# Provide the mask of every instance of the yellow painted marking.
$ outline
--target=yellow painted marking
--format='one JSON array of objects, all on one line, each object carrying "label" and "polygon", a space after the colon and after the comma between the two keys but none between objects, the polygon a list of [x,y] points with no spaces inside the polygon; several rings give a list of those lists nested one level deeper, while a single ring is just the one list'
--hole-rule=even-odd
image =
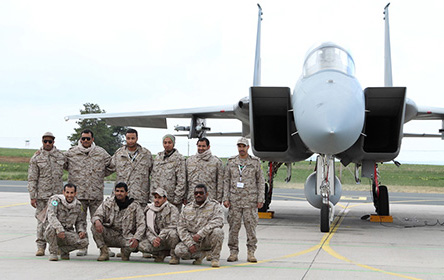
[{"label": "yellow painted marking", "polygon": [[0,208],[5,208],[9,207],[20,206],[26,205],[29,203],[16,203],[18,204],[13,204],[0,206]]},{"label": "yellow painted marking", "polygon": [[[111,278],[101,279],[102,280],[118,280],[129,279],[144,278],[160,276],[173,275],[199,272],[236,267],[260,264],[274,261],[284,259],[291,258],[306,254],[316,250],[319,250],[320,248],[335,258],[366,269],[381,273],[399,277],[407,279],[417,280],[421,280],[421,279],[408,276],[397,273],[390,272],[363,264],[358,263],[351,260],[339,254],[330,247],[330,242],[351,207],[351,206],[340,205],[343,209],[340,215],[336,217],[331,226],[331,232],[324,234],[322,238],[318,244],[311,247],[311,248],[291,254],[271,259],[262,260],[255,263],[243,263],[234,265],[226,266],[222,266],[219,268],[206,268],[162,273],[142,275],[119,277],[115,278]],[[352,206],[357,206],[364,205],[370,203],[361,203],[363,204],[354,205]]]}]

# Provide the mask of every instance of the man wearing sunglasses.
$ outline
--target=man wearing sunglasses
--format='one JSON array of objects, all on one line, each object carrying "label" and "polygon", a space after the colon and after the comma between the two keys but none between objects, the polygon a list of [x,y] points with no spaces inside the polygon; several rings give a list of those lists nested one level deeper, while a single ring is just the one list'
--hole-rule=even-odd
[{"label": "man wearing sunglasses", "polygon": [[200,184],[194,187],[194,201],[186,205],[181,212],[177,228],[178,233],[181,241],[175,248],[175,254],[182,259],[195,259],[192,264],[200,265],[208,252],[212,267],[219,267],[220,254],[224,237],[223,226],[223,214],[221,205],[217,201],[208,199],[207,186]]},{"label": "man wearing sunglasses", "polygon": [[36,210],[35,215],[37,219],[37,237],[36,241],[37,245],[37,249],[36,256],[42,256],[45,254],[46,242],[44,235],[44,226],[41,220],[44,216],[42,211],[46,210],[47,200],[53,195],[62,193],[63,183],[62,177],[63,175],[63,167],[65,163],[65,156],[54,145],[55,136],[50,132],[45,132],[42,137],[42,147],[34,154],[29,163],[28,176],[28,190],[30,194],[30,203]]},{"label": "man wearing sunglasses", "polygon": [[[65,153],[67,160],[65,168],[68,172],[68,182],[77,186],[77,197],[85,210],[84,214],[86,220],[87,210],[88,208],[91,218],[103,200],[104,182],[104,178],[112,173],[114,169],[110,155],[101,147],[95,145],[93,131],[86,129],[82,131],[80,139],[77,146],[72,147]],[[77,251],[77,256],[83,256],[87,254],[87,248]]]}]

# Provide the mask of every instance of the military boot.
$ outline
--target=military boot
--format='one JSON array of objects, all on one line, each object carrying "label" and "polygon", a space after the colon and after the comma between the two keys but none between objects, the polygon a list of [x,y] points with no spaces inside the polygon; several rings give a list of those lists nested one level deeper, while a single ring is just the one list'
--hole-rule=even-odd
[{"label": "military boot", "polygon": [[174,249],[172,249],[171,251],[170,249],[171,260],[170,258],[169,264],[171,265],[175,265],[180,263],[180,258],[178,257],[177,256],[174,251]]},{"label": "military boot", "polygon": [[64,260],[70,260],[70,255],[69,253],[70,252],[66,253],[62,251],[61,254],[61,259]]},{"label": "military boot", "polygon": [[211,264],[212,267],[220,267],[219,260],[212,259]]},{"label": "military boot", "polygon": [[206,253],[204,252],[200,252],[200,256],[193,261],[193,265],[198,265],[202,264],[202,260],[206,257]]},{"label": "military boot", "polygon": [[100,255],[97,260],[98,261],[105,261],[109,260],[109,250],[107,246],[106,245],[101,248],[100,249]]},{"label": "military boot", "polygon": [[159,252],[158,254],[152,256],[154,256],[154,262],[158,263],[162,263],[164,260],[166,256],[163,252]]},{"label": "military boot", "polygon": [[38,247],[38,250],[37,250],[35,255],[38,256],[44,256],[45,254],[45,248],[41,247]]},{"label": "military boot", "polygon": [[237,252],[230,252],[230,255],[227,259],[228,262],[233,262],[238,261],[238,256]]},{"label": "military boot", "polygon": [[129,261],[130,256],[131,252],[132,251],[128,248],[121,248],[120,254],[121,252],[121,257],[122,261]]},{"label": "military boot", "polygon": [[250,251],[249,251],[247,255],[247,261],[250,262],[256,263],[257,261],[256,257],[254,256],[254,252]]},{"label": "military boot", "polygon": [[57,254],[50,254],[49,261],[58,261],[59,260]]},{"label": "military boot", "polygon": [[85,249],[79,249],[77,253],[75,254],[78,256],[86,256],[87,254],[87,248],[83,248]]}]

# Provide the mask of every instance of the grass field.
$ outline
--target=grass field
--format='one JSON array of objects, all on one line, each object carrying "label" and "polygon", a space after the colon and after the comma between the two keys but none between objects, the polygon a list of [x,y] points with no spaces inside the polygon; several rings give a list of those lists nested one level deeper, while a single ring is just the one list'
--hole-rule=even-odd
[{"label": "grass field", "polygon": [[[416,165],[404,164],[397,168],[394,164],[380,164],[379,167],[381,184],[387,185],[391,190],[404,191],[423,191],[444,192],[444,166],[430,165]],[[18,149],[0,148],[0,180],[27,180],[28,161],[37,150],[25,149]],[[315,167],[315,162],[302,161],[292,164],[292,179],[290,183],[286,184],[284,180],[286,176],[286,169],[283,165],[279,170],[275,179],[275,187],[292,188],[302,188],[303,184],[310,173],[312,173]],[[370,184],[369,179],[363,178],[360,186],[355,184],[353,172],[353,165],[347,167],[342,167],[342,174],[340,178],[345,189],[367,189]],[[106,178],[106,180],[113,181],[116,175],[114,174]],[[336,165],[336,173],[339,177],[339,162]],[[267,170],[266,163],[263,163],[263,170]],[[66,171],[63,179],[67,179]]]}]

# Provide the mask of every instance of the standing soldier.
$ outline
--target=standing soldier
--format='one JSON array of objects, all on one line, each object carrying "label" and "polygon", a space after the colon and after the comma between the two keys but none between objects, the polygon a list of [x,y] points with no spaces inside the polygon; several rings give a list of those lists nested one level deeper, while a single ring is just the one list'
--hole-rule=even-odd
[{"label": "standing soldier", "polygon": [[121,182],[114,187],[114,196],[109,197],[102,203],[93,216],[91,220],[93,224],[91,228],[95,242],[100,250],[100,255],[97,261],[104,261],[109,260],[109,251],[108,247],[116,247],[121,248],[121,259],[128,262],[131,251],[136,251],[140,241],[143,237],[146,229],[145,218],[143,211],[139,204],[134,202],[134,199],[127,196],[128,192],[128,187],[125,183]]},{"label": "standing soldier", "polygon": [[238,155],[228,159],[224,177],[224,192],[223,196],[224,206],[229,208],[227,220],[229,224],[229,235],[228,246],[230,250],[230,255],[226,261],[233,262],[238,260],[238,254],[239,250],[238,246],[239,240],[238,235],[243,220],[247,235],[247,247],[248,251],[247,262],[257,262],[254,253],[257,247],[256,229],[258,222],[258,209],[262,208],[265,200],[265,183],[260,161],[258,158],[253,157],[248,154],[249,144],[247,139],[243,137],[237,141]]},{"label": "standing soldier", "polygon": [[76,186],[68,183],[64,186],[63,195],[55,195],[50,198],[48,204],[47,217],[49,225],[47,227],[45,233],[45,237],[49,244],[50,257],[49,261],[58,261],[58,251],[60,250],[62,260],[70,260],[69,252],[78,249],[84,248],[88,246],[88,238],[86,238],[86,220],[84,220],[85,215],[81,212],[84,212],[81,204],[76,198]]},{"label": "standing soldier", "polygon": [[[84,210],[85,220],[87,213],[88,208],[91,218],[103,200],[104,182],[104,178],[112,173],[114,167],[112,164],[111,156],[101,147],[95,145],[93,132],[87,129],[82,131],[80,140],[77,146],[72,147],[66,152],[67,162],[65,169],[68,170],[68,182],[77,186],[77,197],[82,204]],[[87,254],[87,248],[77,251],[77,256],[83,256]]]},{"label": "standing soldier", "polygon": [[204,251],[209,251],[212,267],[219,267],[220,252],[221,252],[224,235],[223,228],[223,217],[222,206],[214,200],[207,199],[208,195],[206,185],[200,184],[193,188],[195,198],[193,202],[186,205],[180,215],[177,229],[181,242],[175,247],[175,252],[178,257],[185,259],[194,259],[193,264],[197,265],[201,264],[206,252]]},{"label": "standing soldier", "polygon": [[154,161],[151,180],[152,184],[152,188],[151,192],[153,192],[158,188],[166,189],[168,201],[174,205],[180,210],[185,197],[186,174],[185,161],[184,157],[180,154],[178,150],[174,148],[175,142],[175,136],[168,134],[163,137],[163,143],[164,151],[158,153]]},{"label": "standing soldier", "polygon": [[116,151],[112,158],[116,171],[116,183],[123,182],[127,184],[129,189],[128,192],[129,197],[134,198],[143,208],[148,204],[150,194],[149,189],[149,179],[153,163],[151,152],[137,143],[138,137],[138,132],[134,129],[128,129],[125,135],[126,139],[126,145],[123,146]]},{"label": "standing soldier", "polygon": [[46,132],[42,137],[42,142],[43,146],[34,154],[30,161],[28,172],[28,190],[30,194],[30,203],[36,210],[35,214],[37,219],[37,237],[36,241],[38,250],[37,248],[36,256],[41,256],[45,255],[46,241],[44,238],[44,226],[42,222],[38,217],[41,212],[46,209],[48,199],[53,195],[62,193],[63,183],[63,166],[65,163],[65,156],[54,145],[54,135],[50,132]]},{"label": "standing soldier", "polygon": [[209,199],[217,200],[220,204],[222,202],[223,186],[223,168],[222,161],[217,157],[212,155],[210,148],[210,141],[206,138],[200,138],[197,142],[197,154],[189,157],[186,161],[188,193],[187,202],[191,202],[194,201],[194,187],[199,184],[203,184],[207,186],[208,190]]}]

